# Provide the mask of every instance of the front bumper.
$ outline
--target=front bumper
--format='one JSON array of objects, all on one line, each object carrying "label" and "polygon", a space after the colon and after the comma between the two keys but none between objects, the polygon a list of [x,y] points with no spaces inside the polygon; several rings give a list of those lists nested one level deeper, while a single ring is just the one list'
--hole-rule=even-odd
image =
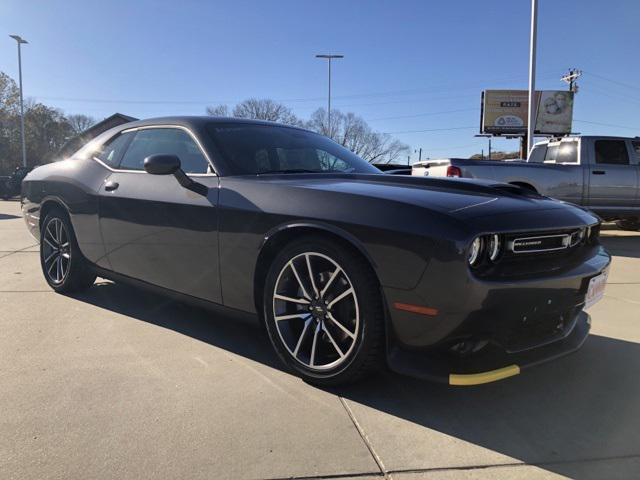
[{"label": "front bumper", "polygon": [[436,351],[428,352],[393,347],[388,356],[388,364],[391,370],[401,374],[432,381],[461,386],[476,385],[495,381],[519,374],[522,370],[575,352],[584,344],[590,329],[590,316],[582,310],[574,318],[564,337],[545,345],[511,354],[495,345],[490,345],[479,353],[460,358],[452,358],[450,354]]},{"label": "front bumper", "polygon": [[542,262],[535,263],[536,270],[517,269],[509,275],[480,278],[468,274],[468,270],[455,262],[432,262],[415,289],[401,291],[387,288],[383,290],[388,308],[387,362],[391,369],[402,374],[459,385],[485,383],[518,374],[522,369],[575,351],[582,345],[589,331],[589,317],[583,310],[590,279],[600,274],[609,267],[612,258],[599,244],[559,263],[559,268],[549,268]]}]

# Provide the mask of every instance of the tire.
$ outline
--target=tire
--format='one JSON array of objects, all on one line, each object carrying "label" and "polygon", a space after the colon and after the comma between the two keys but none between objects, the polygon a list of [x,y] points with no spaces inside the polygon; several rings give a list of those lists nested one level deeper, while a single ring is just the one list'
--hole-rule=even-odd
[{"label": "tire", "polygon": [[627,220],[620,220],[615,222],[617,227],[622,230],[632,231],[636,231],[640,230],[640,221],[631,220],[625,219]]},{"label": "tire", "polygon": [[271,343],[281,359],[288,367],[307,382],[323,386],[332,386],[355,382],[381,366],[384,341],[384,325],[383,304],[377,280],[368,263],[356,253],[334,241],[320,236],[308,236],[286,245],[273,261],[267,275],[263,298],[265,324]]},{"label": "tire", "polygon": [[67,215],[60,209],[54,209],[47,214],[41,226],[40,239],[40,257],[42,270],[45,279],[52,289],[59,293],[68,293],[77,292],[87,289],[95,282],[96,276],[79,249],[72,226]]}]

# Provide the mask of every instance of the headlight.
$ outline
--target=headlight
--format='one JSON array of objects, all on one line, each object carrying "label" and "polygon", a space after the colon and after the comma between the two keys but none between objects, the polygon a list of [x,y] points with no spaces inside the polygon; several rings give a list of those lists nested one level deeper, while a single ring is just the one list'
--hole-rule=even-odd
[{"label": "headlight", "polygon": [[491,262],[496,262],[499,258],[502,252],[502,246],[503,242],[501,236],[497,234],[490,234],[476,237],[470,245],[468,253],[468,262],[470,266],[477,267],[487,259]]},{"label": "headlight", "polygon": [[490,261],[495,262],[499,256],[501,251],[501,240],[499,235],[494,234],[489,236],[489,241],[488,254]]},{"label": "headlight", "polygon": [[471,245],[469,250],[468,261],[469,265],[476,266],[479,262],[483,248],[484,243],[482,237],[476,237],[473,241]]}]

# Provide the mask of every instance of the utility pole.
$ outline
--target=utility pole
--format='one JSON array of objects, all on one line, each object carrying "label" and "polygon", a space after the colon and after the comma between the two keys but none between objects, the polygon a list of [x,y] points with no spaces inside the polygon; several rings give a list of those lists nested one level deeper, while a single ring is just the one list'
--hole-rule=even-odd
[{"label": "utility pole", "polygon": [[417,161],[421,161],[422,153],[422,148],[421,146],[418,150],[414,150],[414,153],[419,153],[419,160]]},{"label": "utility pole", "polygon": [[569,91],[576,93],[578,90],[578,86],[576,82],[578,78],[582,75],[582,71],[572,67],[566,75],[562,76],[560,80],[563,81],[569,85]]},{"label": "utility pole", "polygon": [[320,58],[328,60],[328,113],[328,135],[330,138],[332,134],[331,125],[331,67],[332,59],[340,59],[344,58],[344,55],[338,54],[317,54],[315,58]]},{"label": "utility pole", "polygon": [[528,106],[528,119],[527,138],[526,142],[527,150],[524,158],[527,158],[532,148],[534,141],[534,136],[537,108],[535,101],[536,94],[535,89],[536,48],[537,36],[537,22],[538,0],[531,0],[531,16],[530,39],[529,77]]},{"label": "utility pole", "polygon": [[20,108],[21,130],[22,154],[22,159],[23,167],[27,167],[26,148],[25,136],[24,115],[23,87],[22,77],[21,56],[21,45],[29,43],[18,35],[8,35],[12,38],[17,41],[18,53],[19,81],[20,104]]},{"label": "utility pole", "polygon": [[[474,136],[477,137],[487,137],[488,139],[488,158],[490,161],[491,157],[491,150],[492,152],[491,145],[492,135],[490,134],[478,134]],[[482,159],[484,159],[484,149],[482,149]]]}]

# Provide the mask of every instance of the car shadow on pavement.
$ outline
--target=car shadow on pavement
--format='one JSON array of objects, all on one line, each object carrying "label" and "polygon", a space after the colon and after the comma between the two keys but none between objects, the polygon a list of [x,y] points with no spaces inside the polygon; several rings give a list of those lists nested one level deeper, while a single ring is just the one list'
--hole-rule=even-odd
[{"label": "car shadow on pavement", "polygon": [[0,213],[0,220],[4,220],[21,218],[20,216],[9,214]]},{"label": "car shadow on pavement", "polygon": [[373,379],[341,390],[341,395],[355,402],[465,441],[568,477],[573,478],[575,465],[566,463],[591,459],[619,458],[639,455],[640,416],[637,407],[640,402],[640,344],[591,334],[581,350],[567,357],[524,371],[521,375],[500,382],[472,387],[451,387],[388,374],[382,383]]},{"label": "car shadow on pavement", "polygon": [[[356,404],[356,416],[361,406],[367,407],[359,421],[374,443],[381,438],[395,438],[397,449],[409,441],[415,454],[415,465],[408,465],[417,469],[426,467],[420,453],[439,447],[433,441],[433,431],[441,433],[562,475],[573,477],[576,460],[636,457],[640,452],[640,416],[637,411],[640,400],[640,344],[595,335],[591,335],[582,349],[573,355],[527,370],[518,376],[496,383],[473,387],[453,387],[416,380],[385,372],[352,386],[326,389]],[[182,304],[158,295],[117,283],[101,282],[74,298],[199,340],[279,370],[284,370],[270,346],[266,334],[254,323],[243,322],[201,309]],[[413,423],[410,433],[403,439],[398,419]],[[458,456],[473,465],[476,457],[465,458],[461,450]]]},{"label": "car shadow on pavement", "polygon": [[86,291],[71,295],[76,299],[133,318],[171,330],[257,361],[274,368],[280,368],[279,361],[271,348],[266,334],[260,326],[257,320],[251,321],[243,317],[234,317],[183,303],[167,297],[121,283],[99,280],[95,285]]}]

